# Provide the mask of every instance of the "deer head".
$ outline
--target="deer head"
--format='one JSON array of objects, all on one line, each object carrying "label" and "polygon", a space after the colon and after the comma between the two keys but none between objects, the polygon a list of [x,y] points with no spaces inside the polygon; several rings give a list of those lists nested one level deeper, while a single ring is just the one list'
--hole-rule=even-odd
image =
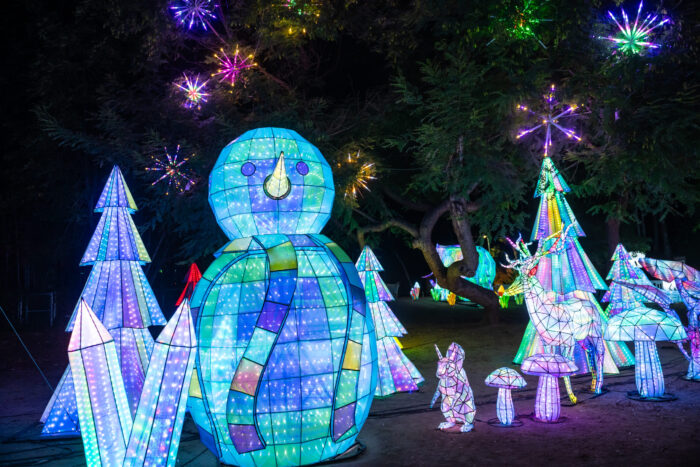
[{"label": "deer head", "polygon": [[[502,264],[503,267],[517,270],[519,275],[504,293],[510,296],[519,294],[524,292],[524,281],[528,278],[536,275],[539,262],[544,257],[551,254],[559,254],[566,249],[566,241],[569,231],[575,224],[571,224],[562,231],[557,232],[539,242],[540,246],[533,255],[529,249],[530,243],[525,243],[520,233],[516,242],[507,237],[505,238],[519,257],[518,259],[511,259],[506,253],[507,264]],[[556,239],[549,249],[542,248],[552,237]]]}]

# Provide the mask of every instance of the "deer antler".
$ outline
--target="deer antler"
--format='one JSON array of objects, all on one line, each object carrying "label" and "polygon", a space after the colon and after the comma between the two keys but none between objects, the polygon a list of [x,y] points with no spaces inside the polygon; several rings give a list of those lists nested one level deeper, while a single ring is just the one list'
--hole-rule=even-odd
[{"label": "deer antler", "polygon": [[574,222],[566,226],[566,228],[555,233],[554,233],[543,240],[539,245],[544,245],[546,241],[551,239],[557,237],[555,241],[549,249],[545,251],[538,250],[538,256],[545,256],[549,254],[560,254],[565,248],[566,240],[568,237],[569,230],[573,227],[579,223]]},{"label": "deer antler", "polygon": [[509,264],[505,264],[501,263],[502,266],[506,268],[513,269],[517,269],[523,264],[522,260],[511,260],[507,253],[504,253],[505,257]]}]

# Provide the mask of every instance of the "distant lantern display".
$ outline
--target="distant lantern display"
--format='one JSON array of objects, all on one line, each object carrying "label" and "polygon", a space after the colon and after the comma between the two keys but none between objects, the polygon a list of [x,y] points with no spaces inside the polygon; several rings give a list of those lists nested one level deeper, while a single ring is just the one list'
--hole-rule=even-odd
[{"label": "distant lantern display", "polygon": [[329,219],[334,196],[333,178],[330,167],[318,149],[294,131],[277,128],[264,128],[248,131],[227,145],[222,151],[210,175],[209,200],[218,222],[231,241],[216,253],[217,257],[195,288],[191,303],[196,322],[198,346],[188,405],[203,441],[223,463],[238,465],[303,465],[329,460],[351,448],[367,417],[377,382],[377,353],[374,326],[367,312],[364,291],[353,262],[337,244],[319,233]]}]

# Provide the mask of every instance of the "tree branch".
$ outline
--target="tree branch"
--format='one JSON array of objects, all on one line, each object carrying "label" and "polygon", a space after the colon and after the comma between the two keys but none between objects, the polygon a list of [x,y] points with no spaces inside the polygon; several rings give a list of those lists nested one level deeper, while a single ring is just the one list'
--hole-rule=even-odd
[{"label": "tree branch", "polygon": [[399,204],[409,209],[421,212],[427,212],[431,210],[432,206],[426,203],[418,202],[409,200],[401,196],[385,186],[382,186],[382,192],[388,197]]},{"label": "tree branch", "polygon": [[379,224],[361,227],[357,229],[356,233],[359,245],[362,249],[365,245],[365,234],[371,232],[380,232],[388,229],[392,227],[400,228],[410,234],[414,239],[418,239],[418,231],[412,224],[400,219],[393,218]]}]

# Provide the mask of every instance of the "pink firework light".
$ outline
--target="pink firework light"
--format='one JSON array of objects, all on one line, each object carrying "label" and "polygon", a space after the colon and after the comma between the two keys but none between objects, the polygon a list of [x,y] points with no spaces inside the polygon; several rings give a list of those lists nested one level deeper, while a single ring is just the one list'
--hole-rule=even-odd
[{"label": "pink firework light", "polygon": [[180,145],[178,145],[174,155],[169,154],[167,147],[164,148],[165,152],[165,158],[161,159],[151,156],[154,165],[145,169],[148,171],[164,172],[161,176],[151,184],[152,186],[164,180],[168,179],[168,184],[165,195],[169,195],[171,186],[174,187],[177,192],[181,193],[190,189],[196,182],[184,172],[182,166],[189,160],[189,156],[178,160],[179,156]]},{"label": "pink firework light", "polygon": [[246,57],[242,56],[238,47],[237,46],[232,57],[229,57],[223,49],[220,50],[221,55],[215,53],[215,57],[219,62],[219,70],[211,76],[218,75],[222,81],[226,81],[230,82],[231,86],[234,86],[242,71],[257,65],[253,60],[253,55],[251,54]]},{"label": "pink firework light", "polygon": [[518,105],[518,110],[524,111],[536,116],[542,122],[533,127],[522,130],[515,137],[519,139],[543,127],[545,128],[544,157],[549,157],[552,144],[552,127],[556,128],[567,136],[567,138],[576,140],[578,143],[582,139],[572,130],[564,127],[559,124],[560,119],[573,116],[579,105],[573,104],[560,112],[556,109],[558,103],[555,98],[555,85],[552,84],[548,93],[543,96],[545,100],[545,112],[541,113],[535,112],[526,106],[522,105]]},{"label": "pink firework light", "polygon": [[174,84],[185,93],[185,99],[183,102],[183,106],[188,109],[195,108],[200,109],[202,104],[206,102],[209,94],[205,92],[205,87],[208,82],[209,81],[199,82],[199,76],[194,77],[190,77],[183,73],[184,80],[182,84],[176,83]]},{"label": "pink firework light", "polygon": [[173,2],[169,8],[172,10],[175,18],[181,25],[186,26],[189,30],[200,27],[205,31],[212,27],[208,21],[217,19],[214,11],[219,5],[209,0],[182,0]]}]

